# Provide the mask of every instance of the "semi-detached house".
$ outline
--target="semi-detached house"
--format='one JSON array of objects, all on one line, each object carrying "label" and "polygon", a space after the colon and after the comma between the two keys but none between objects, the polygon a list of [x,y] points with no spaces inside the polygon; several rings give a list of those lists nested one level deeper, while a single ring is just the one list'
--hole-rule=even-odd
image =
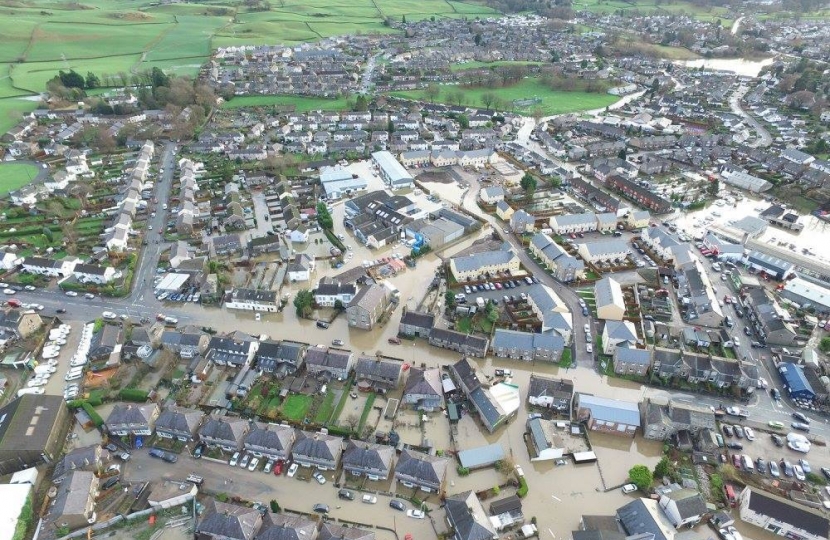
[{"label": "semi-detached house", "polygon": [[343,440],[339,437],[321,433],[313,433],[298,431],[292,449],[292,459],[302,467],[315,467],[322,470],[336,470],[342,453]]},{"label": "semi-detached house", "polygon": [[396,464],[394,476],[396,481],[400,483],[405,487],[416,488],[429,493],[438,493],[443,489],[449,460],[443,457],[435,456],[408,449],[404,449],[401,453]]},{"label": "semi-detached house", "polygon": [[484,252],[462,257],[456,257],[451,259],[450,264],[450,268],[456,281],[461,282],[479,279],[483,279],[486,274],[493,275],[500,273],[507,272],[514,273],[519,271],[520,266],[520,262],[516,254],[509,250],[499,250],[495,251]]},{"label": "semi-detached house", "polygon": [[276,459],[288,460],[290,456],[292,447],[296,437],[295,431],[291,426],[271,423],[254,422],[250,430],[245,437],[243,446],[244,450],[252,454],[256,457],[278,460]]},{"label": "semi-detached house", "polygon": [[347,445],[342,457],[342,468],[352,476],[365,476],[370,480],[386,480],[390,473],[395,452],[394,448],[388,445],[375,444],[354,440],[350,440]]},{"label": "semi-detached house", "polygon": [[172,406],[161,412],[155,422],[155,429],[157,436],[162,438],[173,439],[185,442],[193,440],[204,417],[204,413],[195,409],[188,409]]},{"label": "semi-detached house", "polygon": [[244,439],[250,428],[249,422],[245,419],[240,418],[220,417],[212,416],[206,420],[199,431],[199,440],[210,446],[217,447],[230,452],[241,450]]},{"label": "semi-detached house", "polygon": [[107,430],[111,435],[120,436],[126,436],[130,435],[139,436],[148,436],[152,434],[154,429],[155,423],[160,413],[158,405],[154,403],[148,404],[116,404],[106,421]]}]

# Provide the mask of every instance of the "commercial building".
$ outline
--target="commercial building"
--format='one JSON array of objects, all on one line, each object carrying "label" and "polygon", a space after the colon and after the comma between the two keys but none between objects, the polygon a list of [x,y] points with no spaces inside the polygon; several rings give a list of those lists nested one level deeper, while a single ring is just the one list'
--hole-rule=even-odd
[{"label": "commercial building", "polygon": [[781,291],[781,296],[788,299],[804,308],[813,307],[819,312],[830,312],[830,289],[808,280],[798,277],[788,280]]},{"label": "commercial building", "polygon": [[604,398],[586,394],[576,393],[574,407],[575,420],[584,423],[591,430],[633,437],[641,424],[640,411],[637,403],[619,400]]},{"label": "commercial building", "polygon": [[756,251],[752,251],[745,257],[743,262],[750,268],[759,272],[763,272],[773,278],[780,281],[786,280],[791,275],[795,273],[795,265],[787,261]]},{"label": "commercial building", "polygon": [[380,151],[372,154],[373,163],[378,167],[381,178],[389,185],[391,189],[401,189],[411,187],[414,181],[412,177],[391,153],[387,151]]},{"label": "commercial building", "polygon": [[0,475],[6,475],[45,463],[51,463],[58,460],[62,451],[65,433],[70,419],[69,413],[61,396],[26,394],[13,400],[0,409]]}]

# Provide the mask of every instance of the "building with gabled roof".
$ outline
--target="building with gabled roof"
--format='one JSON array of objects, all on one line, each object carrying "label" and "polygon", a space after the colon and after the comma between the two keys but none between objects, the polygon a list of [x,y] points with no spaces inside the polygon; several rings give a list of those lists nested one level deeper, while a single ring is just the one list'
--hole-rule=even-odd
[{"label": "building with gabled roof", "polygon": [[176,406],[171,406],[161,412],[155,422],[155,431],[158,436],[164,438],[175,439],[186,442],[193,440],[204,417],[204,413],[196,409],[187,409]]},{"label": "building with gabled roof", "polygon": [[341,461],[343,469],[353,476],[365,476],[372,480],[387,479],[391,471],[393,458],[396,450],[390,445],[374,444],[356,440],[350,440],[343,453]]},{"label": "building with gabled roof", "polygon": [[627,401],[604,398],[576,392],[573,407],[576,421],[584,422],[589,430],[605,432],[633,437],[641,424],[640,412],[637,403]]},{"label": "building with gabled roof", "polygon": [[302,467],[316,467],[322,470],[336,470],[342,453],[343,438],[323,433],[311,433],[298,430],[292,450],[292,459]]},{"label": "building with gabled roof", "polygon": [[804,540],[825,540],[830,537],[830,522],[826,517],[803,506],[765,492],[760,491],[747,486],[740,494],[740,508],[739,513],[741,520],[786,538],[798,538]]},{"label": "building with gabled roof", "polygon": [[135,435],[136,436],[148,436],[152,434],[154,429],[155,423],[160,413],[159,405],[155,403],[149,403],[145,404],[116,404],[112,410],[106,422],[107,431],[112,435],[119,436]]},{"label": "building with gabled roof", "polygon": [[346,307],[346,314],[349,326],[369,330],[373,328],[387,308],[389,304],[390,298],[389,289],[383,285],[379,284],[372,284],[359,290]]},{"label": "building with gabled roof", "polygon": [[404,487],[416,488],[429,493],[438,493],[443,490],[449,461],[446,457],[435,456],[404,448],[399,457],[395,469],[394,476],[396,481],[401,483]]},{"label": "building with gabled roof", "polygon": [[322,525],[318,534],[317,540],[375,540],[375,532],[352,526],[336,524],[331,522],[325,521]]},{"label": "building with gabled roof", "polygon": [[540,376],[535,374],[531,374],[528,389],[528,403],[533,406],[548,408],[553,409],[570,417],[571,407],[573,399],[574,387],[573,381],[565,379],[557,379]]},{"label": "building with gabled roof", "polygon": [[454,540],[497,540],[498,534],[489,519],[481,503],[472,490],[445,498],[445,507],[447,519],[454,531]]},{"label": "building with gabled roof", "polygon": [[618,321],[622,320],[625,314],[625,304],[621,286],[617,281],[610,277],[606,277],[597,281],[594,286],[594,290],[596,303],[597,318],[607,320],[614,320]]},{"label": "building with gabled roof", "polygon": [[407,405],[418,410],[430,412],[439,409],[443,402],[443,395],[440,372],[438,368],[421,369],[412,367],[409,372],[402,398],[402,402]]},{"label": "building with gabled roof", "polygon": [[61,396],[25,394],[10,401],[0,409],[0,475],[11,474],[43,463],[58,460],[62,451],[65,433],[70,418],[68,410]]},{"label": "building with gabled roof", "polygon": [[246,419],[238,418],[214,416],[210,416],[204,423],[199,431],[199,440],[211,446],[219,447],[226,451],[237,451],[241,449],[243,444],[244,438],[250,429],[250,424]]},{"label": "building with gabled roof", "polygon": [[263,524],[263,517],[258,510],[254,508],[221,502],[211,498],[205,502],[203,511],[195,526],[194,535],[199,540],[252,540]]},{"label": "building with gabled roof", "polygon": [[276,460],[278,459],[287,460],[290,456],[291,451],[296,435],[294,428],[288,425],[258,422],[254,422],[245,437],[243,446],[245,451],[249,452],[257,457],[263,457]]},{"label": "building with gabled roof", "polygon": [[312,520],[305,516],[285,513],[276,513],[267,512],[262,519],[262,525],[254,540],[316,540],[317,536],[317,520]]}]

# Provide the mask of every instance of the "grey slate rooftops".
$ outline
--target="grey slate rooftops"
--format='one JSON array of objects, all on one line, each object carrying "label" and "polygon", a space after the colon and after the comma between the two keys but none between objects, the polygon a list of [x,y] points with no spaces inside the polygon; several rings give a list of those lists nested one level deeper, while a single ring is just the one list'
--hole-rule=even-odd
[{"label": "grey slate rooftops", "polygon": [[318,460],[335,460],[339,454],[339,450],[342,443],[342,438],[324,434],[299,431],[297,434],[294,446],[292,451],[294,455],[299,455]]},{"label": "grey slate rooftops", "polygon": [[397,380],[400,375],[403,363],[387,359],[379,359],[375,357],[360,356],[355,367],[355,376],[358,378]]},{"label": "grey slate rooftops", "polygon": [[426,371],[418,368],[411,368],[405,387],[404,395],[408,394],[427,395],[441,396],[440,377],[439,378],[439,385],[436,389],[425,376]]},{"label": "grey slate rooftops", "polygon": [[448,463],[448,459],[441,457],[433,456],[412,450],[406,449],[401,452],[396,467],[396,473],[419,479],[426,483],[436,485],[441,483],[445,476]]},{"label": "grey slate rooftops", "polygon": [[689,489],[682,489],[669,492],[666,496],[675,502],[681,519],[685,519],[696,516],[701,516],[707,513],[706,503],[700,494],[696,491]]},{"label": "grey slate rooftops", "polygon": [[248,426],[248,421],[240,418],[210,417],[204,424],[200,430],[200,436],[227,441],[240,442]]},{"label": "grey slate rooftops", "polygon": [[317,525],[316,521],[312,521],[304,516],[283,513],[277,514],[268,512],[263,519],[263,525],[260,531],[256,536],[256,540],[308,540],[313,538]]},{"label": "grey slate rooftops", "polygon": [[748,506],[752,511],[765,516],[769,516],[780,522],[794,525],[801,529],[819,537],[830,538],[830,522],[827,518],[784,500],[769,495],[755,490],[751,490]]},{"label": "grey slate rooftops", "polygon": [[361,441],[350,440],[342,456],[342,463],[344,467],[348,466],[361,469],[389,470],[391,466],[392,461],[395,451],[393,447],[386,445],[372,444]]},{"label": "grey slate rooftops", "polygon": [[287,452],[290,449],[293,435],[293,428],[288,426],[284,426],[255,422],[252,426],[251,431],[245,436],[245,444]]},{"label": "grey slate rooftops", "polygon": [[251,540],[258,529],[261,522],[261,516],[258,511],[252,508],[223,503],[210,498],[206,501],[204,513],[196,528],[196,533],[204,533],[214,536],[223,537],[236,540]]},{"label": "grey slate rooftops", "polygon": [[199,425],[204,417],[204,413],[198,410],[181,408],[173,406],[168,408],[161,412],[155,423],[155,428],[165,430],[183,433],[193,433]]},{"label": "grey slate rooftops", "polygon": [[445,507],[448,517],[455,529],[455,537],[459,540],[491,540],[498,537],[490,524],[478,500],[471,501],[470,498],[476,499],[472,490],[446,498]]},{"label": "grey slate rooftops", "polygon": [[435,318],[433,314],[408,310],[402,315],[400,324],[413,326],[427,329],[431,329]]}]

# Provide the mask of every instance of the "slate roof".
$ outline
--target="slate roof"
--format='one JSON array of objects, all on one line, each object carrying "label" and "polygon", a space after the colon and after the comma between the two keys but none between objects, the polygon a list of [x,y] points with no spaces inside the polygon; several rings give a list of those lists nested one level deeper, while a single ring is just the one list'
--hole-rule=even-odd
[{"label": "slate roof", "polygon": [[400,324],[418,327],[418,328],[431,329],[434,323],[435,316],[430,313],[421,312],[408,310],[402,315]]},{"label": "slate roof", "polygon": [[596,302],[597,308],[608,305],[616,305],[624,307],[624,298],[620,284],[608,276],[596,282],[594,288]]},{"label": "slate roof", "polygon": [[640,426],[640,412],[637,403],[598,397],[586,394],[578,394],[578,404],[580,409],[587,409],[591,411],[591,416],[596,420],[600,420],[629,425]]},{"label": "slate roof", "polygon": [[437,388],[433,386],[425,375],[426,371],[418,368],[411,368],[405,387],[404,395],[410,394],[423,395],[432,395],[440,397],[442,393],[440,385],[440,374],[438,377],[439,381],[439,385]]},{"label": "slate roof", "polygon": [[299,431],[297,435],[292,451],[293,455],[298,455],[317,460],[335,460],[340,453],[339,449],[342,444],[342,438],[329,435],[317,433],[310,433]]},{"label": "slate roof", "polygon": [[490,514],[495,516],[509,512],[521,512],[522,508],[521,499],[515,495],[510,495],[510,496],[494,501],[490,503]]},{"label": "slate roof", "polygon": [[317,522],[311,520],[304,516],[283,513],[277,514],[268,512],[263,519],[263,525],[259,532],[256,536],[256,540],[308,540],[313,537],[316,530]]},{"label": "slate roof", "polygon": [[321,347],[310,347],[307,352],[305,359],[306,365],[314,365],[328,367],[334,369],[344,369],[348,365],[351,353],[347,351],[332,349]]},{"label": "slate roof", "polygon": [[455,268],[460,272],[474,272],[484,267],[507,264],[517,256],[510,250],[498,250],[496,251],[488,251],[466,256],[453,258]]},{"label": "slate roof", "polygon": [[319,532],[317,540],[374,540],[375,536],[374,532],[355,527],[340,525],[329,522],[324,522]]},{"label": "slate roof", "polygon": [[199,433],[201,437],[209,437],[220,440],[240,442],[248,426],[248,421],[240,418],[223,418],[211,417],[202,426]]},{"label": "slate roof", "polygon": [[530,378],[528,390],[528,396],[532,396],[536,397],[543,396],[551,396],[556,398],[567,399],[569,402],[573,395],[574,385],[572,381],[564,379],[551,379],[533,374]]},{"label": "slate roof", "polygon": [[646,505],[646,501],[653,503],[655,502],[640,498],[625,505],[617,510],[617,515],[623,527],[629,536],[640,535],[647,535],[653,540],[669,540],[666,534],[667,530],[656,521],[654,515]]},{"label": "slate roof", "polygon": [[614,359],[628,364],[643,365],[647,366],[651,364],[651,354],[650,350],[622,347],[615,348]]},{"label": "slate roof", "polygon": [[816,536],[822,538],[830,538],[830,521],[826,518],[788,501],[754,490],[750,490],[748,508],[761,515],[768,516],[782,523],[787,523]]},{"label": "slate roof", "polygon": [[471,390],[480,387],[480,383],[476,375],[475,370],[466,358],[463,358],[451,366],[457,377],[464,386]]},{"label": "slate roof", "polygon": [[107,419],[106,425],[133,424],[139,424],[148,423],[156,406],[153,404],[137,405],[139,404],[116,404]]},{"label": "slate roof", "polygon": [[408,449],[404,449],[401,453],[399,457],[395,468],[396,472],[413,478],[419,479],[428,484],[440,484],[445,476],[448,465],[448,461],[445,457],[434,456]]},{"label": "slate roof", "polygon": [[277,450],[286,451],[290,450],[293,433],[293,427],[284,426],[255,422],[245,438],[245,444]]},{"label": "slate roof", "polygon": [[341,462],[344,467],[347,466],[364,469],[372,469],[389,470],[391,467],[392,459],[395,453],[394,448],[388,445],[372,444],[361,441],[350,440],[343,454]]},{"label": "slate roof", "polygon": [[397,380],[400,375],[403,366],[402,362],[385,359],[379,359],[375,357],[360,356],[355,367],[355,376],[358,378],[381,379],[385,379]]},{"label": "slate roof", "polygon": [[[98,444],[88,446],[74,449],[63,456],[57,463],[53,474],[53,478],[57,478],[73,470],[91,468],[97,465],[99,461],[98,451],[102,447]],[[107,453],[103,449],[101,453]]]},{"label": "slate roof", "polygon": [[491,540],[497,536],[474,492],[469,491],[446,498],[445,507],[448,518],[455,528],[455,536],[457,540]]},{"label": "slate roof", "polygon": [[211,498],[206,501],[204,513],[196,528],[196,534],[203,533],[239,540],[251,540],[259,528],[261,521],[261,516],[256,509],[221,502]]},{"label": "slate roof", "polygon": [[681,518],[685,520],[690,517],[701,516],[707,513],[706,502],[698,492],[690,489],[681,489],[672,491],[666,494],[666,497],[675,502],[676,506]]},{"label": "slate roof", "polygon": [[606,324],[604,333],[610,338],[620,341],[627,341],[636,342],[637,338],[636,331],[634,331],[626,324],[626,321],[607,321]]},{"label": "slate roof", "polygon": [[161,412],[155,423],[156,430],[160,429],[164,429],[177,432],[182,432],[193,433],[201,422],[204,415],[202,411],[191,409],[180,408],[175,406],[166,409]]}]

